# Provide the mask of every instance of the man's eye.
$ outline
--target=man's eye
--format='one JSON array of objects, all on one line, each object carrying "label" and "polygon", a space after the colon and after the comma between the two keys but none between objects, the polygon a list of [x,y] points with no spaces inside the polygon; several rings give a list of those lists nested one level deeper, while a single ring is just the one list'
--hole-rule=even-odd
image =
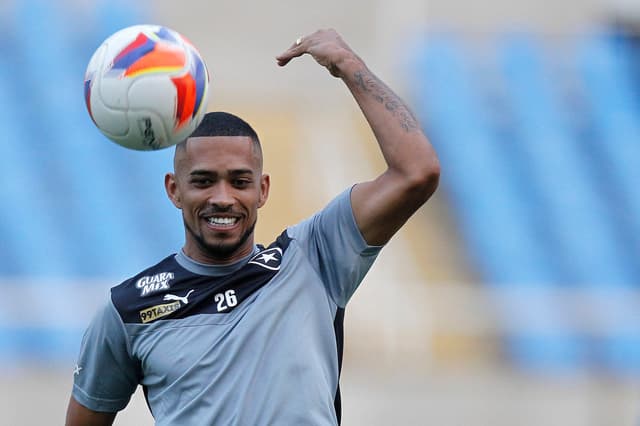
[{"label": "man's eye", "polygon": [[204,178],[202,179],[194,179],[190,182],[193,184],[197,186],[204,186],[209,185],[213,182],[209,179]]},{"label": "man's eye", "polygon": [[233,181],[233,184],[238,187],[244,187],[248,186],[251,182],[250,180],[246,179],[237,179]]}]

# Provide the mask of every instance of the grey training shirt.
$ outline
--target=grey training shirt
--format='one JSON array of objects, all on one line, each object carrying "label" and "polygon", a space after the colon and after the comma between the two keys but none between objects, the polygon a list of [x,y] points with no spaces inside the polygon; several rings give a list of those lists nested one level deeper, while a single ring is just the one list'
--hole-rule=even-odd
[{"label": "grey training shirt", "polygon": [[333,425],[339,424],[340,408],[338,380],[342,353],[342,327],[343,309],[377,256],[381,247],[367,246],[355,222],[347,189],[316,215],[286,230],[268,247],[257,246],[251,256],[234,264],[220,267],[198,264],[181,253],[172,255],[112,289],[110,302],[97,314],[84,335],[74,379],[73,396],[79,403],[94,411],[115,412],[124,408],[138,385],[143,385],[151,411],[158,426],[211,425]]}]

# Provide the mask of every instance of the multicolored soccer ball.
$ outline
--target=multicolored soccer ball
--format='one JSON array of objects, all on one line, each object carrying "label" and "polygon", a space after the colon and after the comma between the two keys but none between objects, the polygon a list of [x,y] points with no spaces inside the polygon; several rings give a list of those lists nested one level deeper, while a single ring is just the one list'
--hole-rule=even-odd
[{"label": "multicolored soccer ball", "polygon": [[108,37],[97,49],[90,60],[85,74],[84,93],[88,112],[98,129],[111,140],[127,148],[138,150],[157,150],[177,144],[187,138],[200,123],[206,111],[209,94],[209,74],[205,63],[194,45],[176,31],[158,25],[135,25],[121,30]]}]

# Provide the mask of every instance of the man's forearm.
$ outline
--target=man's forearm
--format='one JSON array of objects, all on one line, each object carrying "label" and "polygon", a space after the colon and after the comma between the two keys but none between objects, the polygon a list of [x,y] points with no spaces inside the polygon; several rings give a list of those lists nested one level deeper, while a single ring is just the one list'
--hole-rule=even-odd
[{"label": "man's forearm", "polygon": [[363,92],[368,94],[376,101],[385,107],[388,112],[397,119],[399,125],[407,132],[412,132],[421,130],[417,121],[414,115],[401,99],[392,91],[376,76],[365,67],[353,73],[352,77],[358,89]]},{"label": "man's forearm", "polygon": [[438,161],[434,150],[422,130],[418,121],[404,101],[366,67],[367,66],[355,55],[353,58],[342,60],[339,65],[341,77],[355,98],[376,137],[383,155],[390,169],[399,172],[408,177],[417,177],[423,174],[433,174],[438,168]]}]

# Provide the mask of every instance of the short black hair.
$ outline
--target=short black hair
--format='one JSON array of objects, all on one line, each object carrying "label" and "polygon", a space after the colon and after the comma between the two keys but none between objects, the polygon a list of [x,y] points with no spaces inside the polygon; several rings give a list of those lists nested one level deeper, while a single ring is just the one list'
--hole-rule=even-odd
[{"label": "short black hair", "polygon": [[176,166],[177,153],[185,149],[189,138],[200,137],[231,136],[249,137],[253,143],[253,148],[260,162],[260,167],[262,167],[262,150],[260,141],[256,132],[245,120],[233,114],[226,112],[207,112],[197,128],[187,139],[176,145],[174,155],[174,171]]},{"label": "short black hair", "polygon": [[243,119],[233,114],[226,112],[207,112],[202,121],[193,133],[189,137],[225,136],[244,136],[252,138],[256,144],[260,143],[258,136],[254,129]]}]

